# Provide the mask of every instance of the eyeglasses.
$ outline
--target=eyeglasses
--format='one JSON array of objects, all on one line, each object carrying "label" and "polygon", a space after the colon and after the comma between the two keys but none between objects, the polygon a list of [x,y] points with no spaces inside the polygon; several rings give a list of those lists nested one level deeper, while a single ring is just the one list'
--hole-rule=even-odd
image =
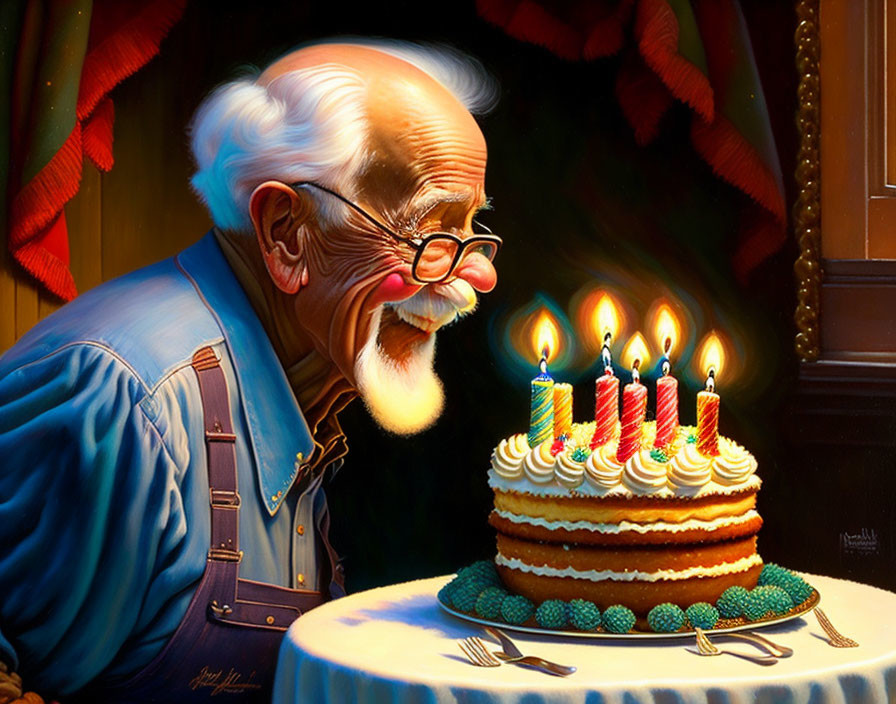
[{"label": "eyeglasses", "polygon": [[408,245],[416,251],[412,266],[412,276],[418,283],[431,284],[442,283],[450,277],[458,265],[470,253],[478,253],[493,261],[502,243],[502,239],[491,233],[476,233],[467,238],[461,238],[453,234],[444,232],[436,232],[423,237],[406,238],[399,235],[360,207],[337,192],[315,182],[305,181],[289,184],[294,190],[304,186],[311,186],[337,198],[353,209],[367,220],[399,242]]}]

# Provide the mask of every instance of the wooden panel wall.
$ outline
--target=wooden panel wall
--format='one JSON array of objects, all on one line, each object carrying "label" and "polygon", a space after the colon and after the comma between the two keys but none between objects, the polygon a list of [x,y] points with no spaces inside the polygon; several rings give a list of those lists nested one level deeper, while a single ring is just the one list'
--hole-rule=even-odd
[{"label": "wooden panel wall", "polygon": [[[170,256],[196,240],[210,228],[210,219],[189,188],[188,180],[192,170],[186,135],[188,121],[204,91],[195,85],[186,90],[172,90],[171,78],[185,48],[176,43],[168,46],[173,55],[158,58],[113,92],[116,113],[114,151],[115,167],[106,175],[85,162],[80,191],[65,209],[69,232],[72,270],[79,293],[83,293],[101,282]],[[33,281],[12,259],[3,245],[0,254],[0,354],[37,322],[59,308],[61,304],[54,296],[40,291]]]}]

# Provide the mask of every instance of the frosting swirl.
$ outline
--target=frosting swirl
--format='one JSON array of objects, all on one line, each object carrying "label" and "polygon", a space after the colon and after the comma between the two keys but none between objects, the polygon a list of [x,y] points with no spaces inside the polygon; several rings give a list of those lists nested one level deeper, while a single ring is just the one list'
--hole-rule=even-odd
[{"label": "frosting swirl", "polygon": [[554,470],[555,476],[559,484],[571,489],[575,488],[582,484],[584,480],[585,471],[583,461],[575,460],[570,451],[565,449],[556,456]]},{"label": "frosting swirl", "polygon": [[506,439],[502,439],[493,452],[491,459],[491,466],[498,475],[506,479],[513,479],[521,477],[523,473],[522,463],[529,449],[525,434],[516,434]]},{"label": "frosting swirl", "polygon": [[698,451],[695,443],[687,443],[670,459],[668,473],[669,483],[675,487],[684,488],[693,488],[702,486],[708,483],[712,476],[712,460],[704,456]]},{"label": "frosting swirl", "polygon": [[750,452],[740,445],[726,438],[720,438],[719,450],[720,454],[712,460],[712,471],[713,477],[719,484],[730,485],[744,482],[754,473],[757,467],[757,462]]},{"label": "frosting swirl", "polygon": [[524,471],[528,479],[534,483],[539,484],[545,484],[551,482],[554,476],[554,458],[551,454],[551,448],[553,440],[549,438],[532,449],[527,453],[523,462]]},{"label": "frosting swirl", "polygon": [[609,489],[619,484],[622,478],[623,464],[618,462],[616,458],[618,441],[612,440],[597,448],[590,454],[584,465],[584,471],[589,481],[599,487]]},{"label": "frosting swirl", "polygon": [[653,458],[649,449],[643,448],[627,460],[624,467],[623,482],[635,493],[647,494],[655,492],[665,487],[667,479],[667,464]]}]

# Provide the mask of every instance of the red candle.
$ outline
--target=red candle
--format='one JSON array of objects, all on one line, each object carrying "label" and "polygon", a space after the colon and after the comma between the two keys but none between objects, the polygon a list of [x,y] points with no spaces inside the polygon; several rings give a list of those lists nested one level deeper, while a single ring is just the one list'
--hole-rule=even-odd
[{"label": "red candle", "polygon": [[665,447],[673,441],[679,425],[678,410],[678,382],[673,376],[666,374],[658,379],[656,389],[657,396],[656,417],[656,436],[654,446],[660,448]]},{"label": "red candle", "polygon": [[595,431],[590,444],[591,449],[604,445],[612,436],[619,418],[619,379],[613,374],[612,368],[608,368],[604,375],[596,380]]},{"label": "red candle", "polygon": [[617,452],[617,461],[623,463],[640,449],[642,430],[647,404],[647,390],[645,386],[639,383],[636,371],[633,382],[625,386],[623,390],[623,396],[621,426],[621,432]]},{"label": "red candle", "polygon": [[719,395],[710,390],[704,390],[697,393],[697,450],[706,457],[710,457],[719,455],[718,444],[718,419],[720,399]]}]

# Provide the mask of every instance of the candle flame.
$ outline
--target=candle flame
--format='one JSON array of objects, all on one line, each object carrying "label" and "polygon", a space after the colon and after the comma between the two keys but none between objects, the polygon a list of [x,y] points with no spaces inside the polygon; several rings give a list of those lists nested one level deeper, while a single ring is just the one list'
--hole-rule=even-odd
[{"label": "candle flame", "polygon": [[626,344],[622,353],[622,362],[626,367],[633,368],[636,366],[645,366],[649,360],[648,346],[643,336],[640,332],[636,332],[632,338]]},{"label": "candle flame", "polygon": [[652,326],[655,338],[661,352],[668,355],[670,351],[676,347],[681,337],[681,325],[671,306],[667,302],[663,301],[656,307],[652,317]]},{"label": "candle flame", "polygon": [[725,353],[724,344],[721,338],[715,331],[712,331],[703,338],[698,348],[698,368],[703,375],[709,375],[710,370],[714,370],[715,376],[719,375],[725,363]]},{"label": "candle flame", "polygon": [[618,334],[620,325],[620,317],[618,309],[613,300],[607,293],[601,294],[593,314],[593,322],[595,331],[602,342],[607,333],[614,337]]},{"label": "candle flame", "polygon": [[536,357],[549,359],[558,352],[560,341],[560,333],[559,326],[553,315],[548,310],[543,308],[538,312],[531,330],[531,339],[534,349]]}]

